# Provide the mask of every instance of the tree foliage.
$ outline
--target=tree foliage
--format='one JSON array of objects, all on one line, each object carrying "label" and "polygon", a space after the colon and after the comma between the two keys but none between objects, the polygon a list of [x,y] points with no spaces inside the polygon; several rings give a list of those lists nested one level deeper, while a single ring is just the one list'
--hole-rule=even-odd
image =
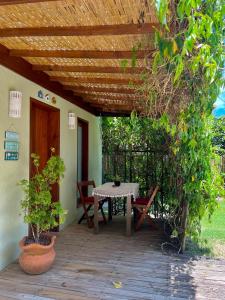
[{"label": "tree foliage", "polygon": [[[170,79],[168,85],[171,92],[159,124],[167,127],[167,131],[171,138],[170,154],[171,162],[171,173],[175,190],[175,196],[178,201],[177,206],[181,208],[183,203],[188,203],[189,209],[187,228],[180,228],[182,213],[178,214],[176,228],[182,240],[186,232],[196,237],[200,231],[200,221],[205,212],[212,213],[216,203],[216,197],[221,194],[222,179],[219,175],[216,155],[212,143],[212,137],[213,121],[211,116],[212,106],[218,95],[223,84],[222,72],[224,61],[223,29],[224,23],[224,2],[219,0],[183,0],[175,1],[159,0],[156,5],[158,15],[162,28],[156,34],[156,51],[152,68],[149,73],[149,77],[161,75],[162,70]],[[174,113],[168,109],[170,103],[175,101],[180,102],[174,118]],[[149,89],[160,97],[164,95],[149,86]],[[166,91],[168,86],[162,86],[161,90]],[[164,114],[168,112],[169,118]]]},{"label": "tree foliage", "polygon": [[113,117],[102,117],[102,128],[103,152],[110,153],[119,150],[128,150],[132,151],[144,149],[150,149],[154,151],[159,151],[166,150],[168,142],[167,140],[168,136],[165,129],[160,130],[160,129],[155,130],[153,126],[155,120],[145,117],[138,117],[134,111],[130,118],[126,117],[115,118]]},{"label": "tree foliage", "polygon": [[[215,148],[212,144],[214,122],[211,115],[213,105],[224,83],[222,72],[224,65],[224,26],[225,4],[223,0],[155,0],[157,14],[161,25],[155,35],[155,50],[152,62],[151,55],[146,56],[146,63],[147,71],[141,76],[145,83],[137,90],[143,97],[143,115],[148,116],[150,126],[158,132],[163,133],[169,143],[168,159],[170,166],[170,171],[167,178],[168,187],[167,202],[169,208],[167,217],[168,221],[173,229],[173,233],[178,236],[183,250],[185,237],[188,234],[197,238],[200,231],[200,221],[205,213],[211,214],[216,206],[216,198],[223,193],[223,181],[219,173],[218,164]],[[188,206],[189,214],[183,212]]]}]

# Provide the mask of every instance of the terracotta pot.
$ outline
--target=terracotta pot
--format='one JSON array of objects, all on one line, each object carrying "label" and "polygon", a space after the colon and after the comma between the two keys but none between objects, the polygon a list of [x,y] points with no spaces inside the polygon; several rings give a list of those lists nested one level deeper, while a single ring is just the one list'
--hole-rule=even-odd
[{"label": "terracotta pot", "polygon": [[45,272],[49,270],[53,263],[55,259],[55,251],[53,247],[54,247],[56,236],[52,236],[51,238],[51,242],[48,246],[33,243],[33,244],[28,245],[24,245],[25,237],[20,241],[19,245],[22,251],[22,252],[19,258],[19,262],[21,267],[26,273],[31,274],[40,274]]}]

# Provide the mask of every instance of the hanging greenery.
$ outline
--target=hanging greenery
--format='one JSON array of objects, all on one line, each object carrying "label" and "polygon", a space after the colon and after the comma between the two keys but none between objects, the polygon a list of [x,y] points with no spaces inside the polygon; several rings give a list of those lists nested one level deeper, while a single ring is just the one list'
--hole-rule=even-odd
[{"label": "hanging greenery", "polygon": [[[170,171],[167,177],[167,199],[168,213],[164,215],[172,229],[173,235],[178,237],[180,244],[180,251],[184,251],[185,245],[185,239],[187,235],[197,238],[201,230],[200,221],[204,214],[211,214],[217,204],[216,198],[223,194],[222,186],[223,181],[219,173],[218,162],[215,149],[212,144],[213,133],[213,119],[211,115],[213,105],[223,85],[222,71],[224,64],[224,25],[225,5],[223,0],[155,0],[157,14],[161,25],[160,29],[156,29],[155,42],[155,51],[152,58],[150,53],[146,59],[146,72],[141,75],[145,83],[137,90],[143,100],[142,105],[143,109],[142,114],[149,117],[149,125],[158,132],[166,133],[169,142],[168,161],[170,165]],[[135,65],[135,57],[130,64]],[[124,135],[133,133],[124,131]]]},{"label": "hanging greenery", "polygon": [[[190,1],[182,0],[176,1],[158,0],[156,6],[159,20],[162,28],[156,32],[156,39],[155,43],[156,49],[152,65],[148,73],[148,78],[142,88],[144,92],[148,92],[148,106],[154,108],[149,114],[154,116],[155,112],[162,115],[161,119],[157,122],[157,126],[164,126],[171,138],[170,153],[171,168],[170,181],[173,187],[168,197],[174,198],[174,216],[172,216],[174,234],[178,235],[182,252],[185,247],[185,238],[186,234],[197,237],[200,231],[200,221],[205,212],[212,213],[216,205],[216,199],[221,193],[222,180],[219,175],[216,155],[211,142],[213,121],[211,116],[212,106],[218,95],[223,84],[222,73],[224,61],[223,28],[224,2],[215,0],[194,0]],[[161,107],[156,104],[159,98]]]}]

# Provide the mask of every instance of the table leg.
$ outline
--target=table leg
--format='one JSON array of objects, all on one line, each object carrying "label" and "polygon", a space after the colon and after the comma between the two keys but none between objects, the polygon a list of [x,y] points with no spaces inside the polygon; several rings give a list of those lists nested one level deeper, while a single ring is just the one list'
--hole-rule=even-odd
[{"label": "table leg", "polygon": [[99,201],[98,196],[95,195],[94,198],[94,232],[97,234],[99,232],[98,215],[98,209]]},{"label": "table leg", "polygon": [[131,196],[127,196],[127,211],[126,226],[126,235],[129,236],[131,235]]},{"label": "table leg", "polygon": [[112,199],[110,198],[108,198],[108,221],[112,221]]}]

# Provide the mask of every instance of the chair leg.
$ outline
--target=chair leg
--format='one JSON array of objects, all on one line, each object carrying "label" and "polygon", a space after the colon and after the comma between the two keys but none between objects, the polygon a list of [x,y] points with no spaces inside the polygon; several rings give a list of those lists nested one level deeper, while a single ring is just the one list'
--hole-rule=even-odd
[{"label": "chair leg", "polygon": [[137,207],[133,207],[133,215],[134,227],[137,221],[137,216],[138,212],[136,208]]},{"label": "chair leg", "polygon": [[103,208],[104,203],[103,201],[100,205],[101,214],[102,214],[105,225],[107,222]]},{"label": "chair leg", "polygon": [[[80,223],[86,218],[85,211],[79,220],[78,223],[78,224],[82,224]],[[89,205],[87,209],[87,213],[89,211],[92,205]]]},{"label": "chair leg", "polygon": [[92,204],[91,205],[90,204],[88,208],[90,208],[88,209],[87,209],[85,205],[83,205],[85,217],[87,219],[88,227],[91,228],[93,227],[93,219],[92,221],[88,214],[88,210],[89,210],[91,208]]},{"label": "chair leg", "polygon": [[139,215],[137,223],[135,227],[135,230],[139,230],[144,221],[145,217],[146,217],[146,213],[144,212],[143,212]]}]

